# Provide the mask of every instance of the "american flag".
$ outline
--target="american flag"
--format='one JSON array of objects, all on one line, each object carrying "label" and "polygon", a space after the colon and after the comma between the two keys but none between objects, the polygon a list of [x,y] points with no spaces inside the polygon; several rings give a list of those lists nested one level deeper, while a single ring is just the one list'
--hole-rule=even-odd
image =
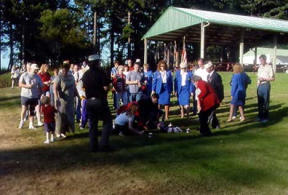
[{"label": "american flag", "polygon": [[174,62],[173,62],[175,67],[179,66],[178,65],[178,60],[177,45],[177,41],[174,41],[174,47],[173,56]]},{"label": "american flag", "polygon": [[186,42],[185,44],[186,40],[186,38],[184,35],[183,40],[183,48],[181,58],[181,63],[183,63],[187,64],[187,59],[186,46]]}]

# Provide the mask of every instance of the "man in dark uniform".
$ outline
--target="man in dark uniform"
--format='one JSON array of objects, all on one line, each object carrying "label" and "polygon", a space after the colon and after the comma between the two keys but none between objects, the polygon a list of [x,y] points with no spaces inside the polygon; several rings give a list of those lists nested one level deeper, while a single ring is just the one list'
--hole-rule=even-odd
[{"label": "man in dark uniform", "polygon": [[[112,130],[112,119],[107,100],[107,94],[108,88],[110,81],[107,76],[104,72],[100,67],[100,59],[99,55],[90,55],[88,59],[89,70],[85,72],[82,78],[83,86],[85,90],[87,101],[87,113],[89,121],[89,128],[90,146],[92,152],[101,151],[111,151],[109,144],[109,137]],[[103,119],[103,127],[101,140],[98,146],[98,121]]]},{"label": "man in dark uniform", "polygon": [[[221,103],[224,98],[224,89],[221,76],[216,72],[214,66],[210,60],[205,66],[205,68],[208,73],[207,77],[207,81],[211,86],[214,90],[220,102]],[[220,125],[216,115],[216,110],[212,113],[213,115],[211,116],[212,124],[212,128],[220,128]]]}]

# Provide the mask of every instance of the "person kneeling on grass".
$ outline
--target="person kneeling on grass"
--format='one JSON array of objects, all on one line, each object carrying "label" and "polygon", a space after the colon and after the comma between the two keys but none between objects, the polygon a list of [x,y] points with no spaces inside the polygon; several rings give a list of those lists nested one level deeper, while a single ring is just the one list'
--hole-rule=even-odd
[{"label": "person kneeling on grass", "polygon": [[148,98],[144,98],[138,101],[139,109],[139,116],[140,120],[139,121],[143,123],[144,129],[156,129],[159,125],[159,120],[162,115],[162,121],[164,121],[164,112],[160,109],[159,108],[158,103],[159,95],[155,93]]},{"label": "person kneeling on grass", "polygon": [[43,112],[44,118],[44,129],[46,133],[46,141],[43,142],[46,144],[48,144],[54,142],[55,126],[55,113],[57,112],[55,108],[50,104],[50,98],[47,96],[43,96],[41,99],[42,106],[41,109],[42,114]]},{"label": "person kneeling on grass", "polygon": [[142,135],[143,133],[143,131],[139,131],[139,130],[133,127],[134,117],[135,119],[135,114],[138,110],[138,105],[136,104],[132,104],[127,110],[127,111],[120,114],[116,117],[115,122],[115,128],[116,132],[119,132],[125,135]]}]

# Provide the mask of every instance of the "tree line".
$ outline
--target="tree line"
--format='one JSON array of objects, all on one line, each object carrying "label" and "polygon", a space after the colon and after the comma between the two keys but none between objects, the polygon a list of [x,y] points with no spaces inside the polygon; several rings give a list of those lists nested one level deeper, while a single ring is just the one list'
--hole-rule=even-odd
[{"label": "tree line", "polygon": [[[174,6],[248,15],[270,17],[284,19],[288,19],[288,0],[116,0],[35,0],[0,0],[0,56],[3,52],[9,53],[9,69],[16,63],[31,61],[42,63],[47,63],[57,66],[62,60],[69,59],[73,62],[81,62],[88,54],[102,51],[103,48],[109,48],[109,54],[111,63],[116,59],[120,61],[129,58],[142,58],[143,52],[143,42],[141,38],[165,10],[170,6]],[[155,47],[150,47],[149,52],[154,53]]]}]

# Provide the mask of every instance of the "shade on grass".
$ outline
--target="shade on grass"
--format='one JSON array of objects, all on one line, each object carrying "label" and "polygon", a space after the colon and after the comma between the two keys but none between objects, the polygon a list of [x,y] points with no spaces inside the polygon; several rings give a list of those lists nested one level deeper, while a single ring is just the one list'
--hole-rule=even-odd
[{"label": "shade on grass", "polygon": [[[230,97],[230,89],[229,84],[231,77],[231,73],[221,73],[225,89],[225,97],[224,102],[218,110],[218,114],[222,128],[213,132],[215,136],[209,137],[201,137],[196,129],[199,124],[195,117],[191,120],[180,119],[177,106],[172,107],[171,122],[184,129],[188,127],[193,130],[191,134],[153,134],[153,138],[143,137],[126,137],[112,136],[111,143],[119,149],[115,152],[110,154],[91,154],[88,150],[88,135],[87,130],[82,131],[78,129],[75,135],[67,139],[48,146],[42,144],[44,137],[42,131],[34,131],[22,130],[20,136],[26,139],[31,139],[30,145],[20,147],[13,145],[0,150],[0,159],[5,159],[4,167],[11,167],[2,175],[7,177],[14,174],[21,174],[15,179],[22,179],[34,174],[43,174],[49,171],[59,171],[67,173],[88,168],[96,171],[103,167],[108,170],[111,166],[128,173],[128,177],[137,177],[150,184],[142,188],[151,188],[151,194],[210,194],[234,194],[238,193],[277,194],[288,194],[288,170],[287,166],[288,158],[288,130],[287,123],[288,103],[287,105],[288,94],[287,90],[288,74],[277,74],[276,81],[272,84],[271,97],[271,109],[270,122],[263,124],[254,121],[257,114],[256,77],[254,73],[250,73],[252,83],[248,88],[246,109],[245,109],[247,121],[240,124],[239,119],[231,123],[226,123],[228,116],[228,109]],[[0,120],[14,120],[16,128],[20,101],[16,98],[19,91],[10,89],[1,89],[0,98]],[[119,187],[104,182],[107,186],[108,194]],[[121,182],[125,175],[114,175]],[[16,161],[20,162],[21,166],[12,166]],[[110,175],[109,171],[103,173]],[[137,187],[142,186],[136,182]],[[16,131],[11,126],[11,131]]]}]

